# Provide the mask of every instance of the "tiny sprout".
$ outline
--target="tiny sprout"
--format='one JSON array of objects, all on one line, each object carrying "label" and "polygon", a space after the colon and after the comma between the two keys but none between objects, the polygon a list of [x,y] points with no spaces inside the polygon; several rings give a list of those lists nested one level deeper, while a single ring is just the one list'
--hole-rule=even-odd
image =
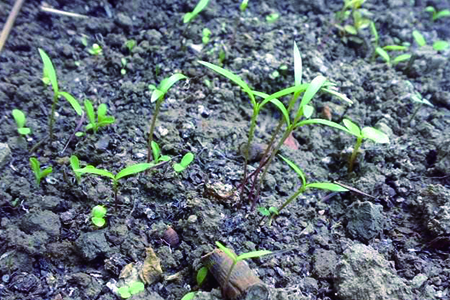
[{"label": "tiny sprout", "polygon": [[415,30],[412,33],[414,39],[420,48],[421,47],[426,45],[426,41],[424,37],[419,31]]},{"label": "tiny sprout", "polygon": [[98,106],[97,111],[97,118],[96,118],[93,106],[91,101],[87,99],[84,102],[85,107],[89,122],[90,123],[86,126],[86,130],[93,130],[94,134],[100,129],[98,128],[104,127],[115,122],[115,118],[111,116],[106,116],[107,110],[107,106],[103,103]]},{"label": "tiny sprout", "polygon": [[152,141],[151,144],[153,159],[154,163],[160,163],[158,162],[169,161],[171,158],[169,156],[165,155],[161,155],[161,151],[159,146],[156,142]]},{"label": "tiny sprout", "polygon": [[127,40],[125,44],[126,48],[129,50],[130,54],[135,46],[136,46],[137,42],[135,40],[131,39],[129,40]]},{"label": "tiny sprout", "polygon": [[13,109],[12,112],[13,117],[15,120],[17,126],[17,130],[20,135],[26,135],[31,133],[31,130],[28,128],[24,127],[26,123],[26,117],[24,113],[20,110],[16,109]]},{"label": "tiny sprout", "polygon": [[70,164],[73,171],[78,184],[80,184],[81,180],[81,174],[83,174],[78,172],[75,170],[80,169],[79,162],[79,160],[77,156],[73,155],[70,158]]},{"label": "tiny sprout", "polygon": [[[196,278],[197,284],[200,287],[203,283],[208,273],[208,269],[205,267],[203,267],[198,270]],[[197,292],[189,292],[180,299],[183,300],[190,300],[194,299]]]},{"label": "tiny sprout", "polygon": [[433,49],[437,51],[441,51],[445,50],[449,48],[449,43],[445,41],[437,41],[433,43]]},{"label": "tiny sprout", "polygon": [[200,0],[192,12],[189,12],[185,14],[183,18],[183,22],[184,24],[189,23],[195,18],[196,18],[199,13],[208,5],[209,1],[210,0]]},{"label": "tiny sprout", "polygon": [[35,176],[36,182],[39,187],[41,180],[47,176],[52,173],[52,167],[48,167],[43,170],[41,170],[40,163],[35,157],[30,157],[29,161],[30,161],[31,168]]},{"label": "tiny sprout", "polygon": [[271,24],[275,22],[279,19],[280,15],[277,13],[273,13],[266,16],[266,21],[270,24]]},{"label": "tiny sprout", "polygon": [[125,76],[124,75],[128,72],[126,70],[127,62],[126,58],[121,58],[121,64],[122,66],[121,71],[121,75]]},{"label": "tiny sprout", "polygon": [[90,49],[88,49],[88,52],[92,55],[97,56],[102,54],[102,47],[99,45],[95,43],[94,43]]},{"label": "tiny sprout", "polygon": [[188,293],[181,298],[181,300],[191,300],[195,298],[196,292],[190,292]]},{"label": "tiny sprout", "polygon": [[189,153],[185,154],[182,159],[180,163],[176,163],[173,167],[175,171],[179,173],[185,170],[193,160],[194,158],[194,153],[193,155],[190,151]]},{"label": "tiny sprout", "polygon": [[269,207],[269,209],[268,209],[264,207],[259,207],[258,210],[262,216],[269,217],[273,215],[278,215],[279,213],[277,208],[273,207]]},{"label": "tiny sprout", "polygon": [[408,125],[410,125],[412,120],[413,120],[422,106],[425,105],[432,107],[433,107],[433,104],[426,99],[422,97],[422,96],[419,92],[415,92],[410,98],[413,102],[419,103],[419,104],[416,109],[415,109],[408,122]]},{"label": "tiny sprout", "polygon": [[217,240],[215,243],[217,247],[225,253],[233,262],[228,273],[224,286],[226,288],[227,288],[231,274],[236,265],[239,261],[248,260],[246,259],[261,257],[272,253],[272,251],[267,250],[251,251],[253,252],[244,253],[238,256],[231,250],[219,242]]},{"label": "tiny sprout", "polygon": [[100,205],[96,205],[98,206],[93,207],[91,214],[92,215],[91,220],[94,225],[100,228],[104,226],[106,222],[105,217],[104,219],[105,214],[106,216],[107,210],[104,206]]},{"label": "tiny sprout", "polygon": [[249,0],[243,0],[240,5],[239,8],[241,11],[242,12],[243,12],[247,9]]},{"label": "tiny sprout", "polygon": [[210,40],[210,36],[212,32],[207,28],[204,28],[202,31],[202,42],[204,45],[208,44]]},{"label": "tiny sprout", "polygon": [[145,290],[145,284],[139,281],[135,281],[125,286],[120,287],[118,290],[118,292],[122,298],[126,299],[131,297],[131,296],[139,293]]},{"label": "tiny sprout", "polygon": [[428,12],[432,13],[432,17],[431,19],[433,22],[441,18],[445,17],[449,17],[450,15],[450,10],[446,9],[439,11],[437,11],[434,7],[430,6],[426,7],[425,11]]}]

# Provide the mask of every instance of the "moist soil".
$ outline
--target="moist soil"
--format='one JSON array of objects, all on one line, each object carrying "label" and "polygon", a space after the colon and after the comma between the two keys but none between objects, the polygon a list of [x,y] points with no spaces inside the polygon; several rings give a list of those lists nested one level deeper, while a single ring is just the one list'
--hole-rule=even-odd
[{"label": "moist soil", "polygon": [[[364,2],[364,15],[376,23],[380,46],[410,43],[408,50],[389,55],[414,54],[411,60],[389,65],[375,53],[370,28],[362,29],[356,38],[337,29],[335,13],[342,9],[342,1],[250,1],[247,11],[241,12],[236,1],[212,1],[187,27],[181,19],[196,6],[196,0],[111,1],[45,1],[57,10],[87,15],[87,19],[42,12],[37,1],[25,1],[0,57],[0,165],[0,299],[119,299],[117,288],[137,279],[146,282],[145,289],[131,299],[180,299],[190,291],[198,291],[195,299],[224,299],[214,273],[199,288],[195,275],[203,265],[201,257],[215,249],[217,240],[239,254],[256,250],[272,250],[274,254],[247,261],[249,266],[270,292],[265,296],[242,292],[241,299],[450,299],[450,80],[449,50],[437,51],[430,46],[437,40],[450,40],[450,17],[432,21],[425,7],[431,4],[440,10],[450,7],[449,2],[396,0]],[[199,60],[211,62],[238,74],[252,89],[270,94],[294,84],[292,44],[296,41],[303,59],[303,83],[321,74],[336,85],[337,89],[353,101],[353,106],[322,92],[310,103],[315,107],[314,118],[328,118],[340,124],[345,116],[362,126],[373,126],[389,136],[390,144],[363,143],[353,173],[346,170],[356,138],[325,125],[305,126],[297,130],[279,152],[303,169],[309,182],[341,182],[358,191],[335,193],[310,189],[290,204],[270,225],[238,188],[244,172],[244,160],[238,148],[247,141],[252,108],[248,97],[232,82],[199,64]],[[177,163],[189,151],[196,157],[184,172],[175,173],[171,162],[157,169],[121,180],[117,211],[109,178],[85,174],[78,185],[68,159],[75,154],[83,167],[88,164],[116,173],[128,165],[146,162],[148,133],[155,108],[149,87],[176,73],[183,73],[190,79],[177,82],[169,91],[159,113],[154,138],[163,153]],[[117,122],[80,137],[71,137],[81,119],[62,97],[57,106],[53,142],[48,141],[48,125],[53,93],[42,81],[42,62],[37,48],[47,51],[56,69],[60,89],[70,93],[82,104],[87,97],[97,106],[103,102]],[[277,157],[266,176],[256,207],[278,207],[301,187],[301,181],[292,169]],[[281,116],[274,106],[266,105],[258,117],[254,143],[267,143]],[[37,186],[28,158],[37,157],[43,167],[52,167],[54,171]],[[24,111],[31,134],[20,137],[10,111],[15,108]],[[91,223],[91,209],[100,204],[107,208],[106,226],[98,228]],[[0,5],[2,27],[15,1],[3,0]],[[421,31],[428,45],[419,47],[412,37],[412,30]],[[418,93],[433,105],[419,107],[412,99]],[[87,51],[95,42],[102,47],[101,55],[92,55]],[[209,28],[212,33],[207,44],[202,43],[202,29]],[[251,160],[248,170],[254,171],[260,162]],[[125,45],[129,39],[137,42],[131,51]],[[272,22],[266,18],[276,12],[280,17]],[[136,277],[140,265],[144,270]]]}]

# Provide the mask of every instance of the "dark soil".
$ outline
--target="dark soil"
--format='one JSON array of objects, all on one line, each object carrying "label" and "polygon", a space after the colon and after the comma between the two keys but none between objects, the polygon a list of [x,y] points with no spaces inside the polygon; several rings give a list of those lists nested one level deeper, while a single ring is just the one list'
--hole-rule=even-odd
[{"label": "dark soil", "polygon": [[[247,262],[270,291],[269,299],[450,299],[450,67],[448,50],[437,52],[431,46],[435,40],[450,40],[450,17],[433,22],[424,7],[450,8],[449,2],[396,0],[383,1],[369,0],[362,6],[379,31],[381,46],[409,42],[416,60],[388,66],[379,56],[374,60],[369,28],[361,31],[358,42],[340,34],[335,25],[335,15],[342,7],[341,1],[250,1],[247,11],[241,12],[236,1],[213,1],[188,27],[181,22],[184,14],[195,7],[197,0],[134,1],[50,0],[45,2],[57,9],[89,16],[83,19],[42,12],[37,1],[25,1],[0,58],[0,299],[120,299],[115,289],[136,278],[137,266],[154,266],[145,290],[132,299],[181,299],[187,292],[198,290],[196,299],[222,299],[219,285],[211,274],[199,289],[195,277],[202,264],[201,257],[214,249],[217,240],[240,253],[265,249],[276,253]],[[227,53],[222,66],[241,76],[253,89],[270,94],[294,84],[292,47],[295,40],[303,58],[303,82],[309,82],[321,73],[355,103],[351,106],[322,92],[313,99],[314,118],[322,118],[322,110],[330,108],[332,120],[340,123],[345,116],[363,126],[375,126],[390,137],[390,145],[364,142],[354,172],[347,174],[347,162],[356,138],[326,126],[305,126],[293,133],[294,143],[282,147],[281,154],[298,164],[311,182],[340,181],[366,194],[348,192],[337,194],[311,189],[292,203],[269,227],[245,196],[239,197],[235,189],[242,179],[244,162],[238,147],[247,140],[252,109],[247,96],[233,83],[199,64],[198,59],[218,64],[220,51]],[[155,106],[150,100],[152,92],[148,87],[179,71],[190,79],[176,83],[170,90],[162,106],[154,136],[164,153],[178,162],[187,151],[195,154],[195,160],[184,172],[175,173],[170,165],[121,181],[119,195],[119,209],[115,211],[110,179],[86,174],[78,185],[68,161],[71,155],[77,155],[83,167],[88,164],[116,173],[130,164],[146,162],[147,137]],[[80,137],[69,140],[80,119],[64,99],[58,103],[54,142],[46,138],[53,91],[42,83],[42,62],[37,49],[42,47],[53,60],[61,90],[71,93],[82,104],[85,98],[108,105],[108,114],[116,117],[116,123]],[[257,207],[278,207],[301,186],[298,176],[280,159],[275,159],[266,178]],[[257,123],[255,142],[267,143],[281,115],[269,105],[263,109]],[[15,107],[25,112],[32,135],[19,137],[11,112]],[[43,167],[52,166],[54,171],[37,186],[28,161],[34,155]],[[107,206],[107,226],[97,229],[90,220],[92,208],[99,204]],[[421,107],[415,117],[409,121],[418,104],[410,100],[416,91],[434,105]],[[3,25],[15,1],[1,0],[0,19]],[[414,29],[421,31],[429,45],[418,47],[411,34]],[[168,243],[163,237],[169,225],[178,234],[179,242]],[[206,27],[212,31],[210,43],[202,45],[202,30]],[[95,42],[103,48],[102,55],[94,56],[87,51]],[[130,38],[138,42],[131,52],[124,45]],[[279,19],[269,24],[265,16],[279,12]],[[121,58],[127,59],[126,74],[121,75]],[[259,161],[251,162],[249,171],[255,170]],[[249,294],[246,299],[263,299]],[[162,273],[157,273],[159,260]]]}]

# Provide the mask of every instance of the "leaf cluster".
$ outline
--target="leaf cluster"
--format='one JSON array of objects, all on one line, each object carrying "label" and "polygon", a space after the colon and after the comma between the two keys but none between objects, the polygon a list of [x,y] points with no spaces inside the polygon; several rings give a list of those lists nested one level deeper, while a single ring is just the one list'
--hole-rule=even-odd
[{"label": "leaf cluster", "polygon": [[29,158],[31,168],[35,176],[36,182],[39,187],[41,180],[47,176],[52,173],[53,170],[52,167],[48,167],[42,170],[40,166],[40,162],[34,157],[30,157],[30,160]]},{"label": "leaf cluster", "polygon": [[134,295],[139,293],[145,290],[145,286],[143,282],[137,281],[131,283],[121,287],[118,290],[119,295],[124,299],[127,299]]},{"label": "leaf cluster", "polygon": [[100,129],[98,128],[104,127],[115,122],[115,118],[111,116],[107,116],[107,105],[103,103],[100,104],[97,109],[97,117],[96,117],[92,103],[90,100],[86,99],[84,102],[84,104],[89,122],[89,124],[85,126],[86,130],[93,130],[94,134]]}]

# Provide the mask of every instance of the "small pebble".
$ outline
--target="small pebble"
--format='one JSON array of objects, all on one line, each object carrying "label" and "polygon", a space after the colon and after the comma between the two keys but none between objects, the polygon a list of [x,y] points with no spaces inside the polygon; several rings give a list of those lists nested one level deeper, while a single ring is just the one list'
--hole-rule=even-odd
[{"label": "small pebble", "polygon": [[174,247],[178,245],[179,241],[179,237],[175,230],[173,228],[169,227],[168,227],[164,234],[163,239],[172,247]]}]

